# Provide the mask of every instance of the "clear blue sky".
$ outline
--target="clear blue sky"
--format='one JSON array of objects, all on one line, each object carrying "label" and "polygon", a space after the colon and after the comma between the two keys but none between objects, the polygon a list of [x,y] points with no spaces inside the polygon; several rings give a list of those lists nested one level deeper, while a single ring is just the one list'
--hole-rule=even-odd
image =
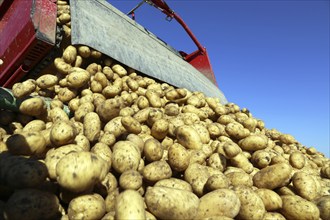
[{"label": "clear blue sky", "polygon": [[[193,1],[183,0],[167,0],[168,5],[182,17],[208,51],[219,86],[229,101],[249,109],[255,117],[263,120],[269,129],[274,128],[282,132],[291,134],[302,144],[309,147],[313,146],[329,157],[330,152],[329,129],[329,0],[273,0],[254,1],[218,0],[197,0]],[[195,51],[195,46],[181,28],[175,21],[167,22],[164,14],[146,4],[136,11],[136,20],[148,29],[177,49],[189,52]],[[127,12],[140,2],[140,0],[107,0],[123,12]]]}]

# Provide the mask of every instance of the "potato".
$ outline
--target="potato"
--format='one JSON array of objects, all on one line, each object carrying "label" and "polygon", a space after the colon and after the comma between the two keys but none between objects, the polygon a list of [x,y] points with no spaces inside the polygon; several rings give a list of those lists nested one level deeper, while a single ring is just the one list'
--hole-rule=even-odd
[{"label": "potato", "polygon": [[87,83],[90,79],[90,73],[87,71],[83,69],[76,67],[74,67],[67,76],[66,78],[68,83],[68,87],[75,89],[81,88],[82,87],[87,84]]},{"label": "potato", "polygon": [[127,189],[138,190],[142,185],[142,178],[141,174],[137,171],[133,170],[127,170],[120,175],[119,182],[120,187],[125,190]]},{"label": "potato", "polygon": [[206,183],[205,184],[205,191],[208,192],[213,191],[219,189],[228,188],[230,184],[230,182],[226,176],[224,174],[220,173],[218,174],[212,175],[208,178]]},{"label": "potato", "polygon": [[323,219],[330,219],[330,195],[326,195],[324,196],[323,196],[319,198],[315,201],[315,203],[317,206],[320,212],[320,218]]},{"label": "potato", "polygon": [[46,89],[54,86],[58,83],[59,80],[57,76],[55,75],[49,74],[45,74],[41,76],[36,80],[36,82],[37,86],[42,89]]},{"label": "potato", "polygon": [[58,218],[58,213],[60,205],[57,196],[48,192],[42,191],[35,189],[21,189],[23,190],[18,190],[13,193],[8,200],[5,206],[4,213],[6,217],[5,219],[24,219],[28,220],[43,219],[51,219]]},{"label": "potato", "polygon": [[252,177],[248,174],[244,172],[233,172],[226,174],[226,176],[230,182],[232,186],[237,186],[242,185],[252,187],[253,183]]},{"label": "potato", "polygon": [[[230,159],[235,157],[240,153],[242,152],[241,148],[235,143],[231,141],[226,141],[223,145],[223,151],[220,152],[225,156],[225,157]],[[218,151],[220,150],[218,147]]]},{"label": "potato", "polygon": [[49,120],[53,122],[60,121],[69,121],[69,118],[67,113],[62,109],[58,107],[56,107],[54,108],[49,111],[48,112],[48,116]]},{"label": "potato", "polygon": [[164,150],[162,145],[161,144],[157,139],[152,138],[145,141],[143,149],[143,155],[144,155],[146,160],[151,162],[153,161],[157,161],[161,159],[163,155]]},{"label": "potato", "polygon": [[282,201],[280,196],[275,192],[271,190],[261,188],[256,190],[255,191],[262,200],[265,206],[265,208],[268,212],[275,211],[281,208],[282,208]]},{"label": "potato", "polygon": [[217,153],[213,153],[212,156],[211,154],[207,161],[207,165],[211,167],[215,168],[221,171],[224,171],[227,165],[227,162],[226,158],[222,155]]},{"label": "potato", "polygon": [[141,130],[141,125],[136,119],[131,116],[125,116],[121,118],[121,123],[122,125],[129,133],[138,134],[140,133],[142,129]]},{"label": "potato", "polygon": [[299,196],[293,195],[284,195],[286,196],[281,196],[283,204],[281,209],[280,210],[281,213],[286,219],[291,220],[299,219],[302,220],[318,220],[320,216],[320,214],[319,210],[315,204],[304,199]]},{"label": "potato", "polygon": [[255,151],[265,149],[267,146],[268,140],[266,136],[261,134],[253,134],[239,141],[239,144],[242,149],[246,151]]},{"label": "potato", "polygon": [[297,142],[293,136],[289,134],[281,134],[278,138],[280,141],[281,142],[288,145],[291,144],[293,144]]},{"label": "potato", "polygon": [[163,219],[193,219],[196,215],[199,204],[199,200],[197,196],[191,192],[184,190],[175,189],[166,187],[155,186],[153,187],[148,187],[146,191],[145,198],[145,202],[149,211],[158,218]]},{"label": "potato", "polygon": [[[70,45],[63,51],[63,59],[66,63],[71,64],[74,62],[75,62],[77,55],[77,50],[74,46]],[[63,14],[60,16],[60,20],[62,20],[63,16],[68,17],[68,18],[64,20],[66,21],[64,23],[68,22],[70,19],[70,15],[66,14]]]},{"label": "potato", "polygon": [[169,179],[164,179],[157,181],[154,185],[154,186],[165,187],[173,188],[182,190],[186,190],[187,191],[192,192],[192,188],[190,184],[183,180],[175,178],[167,178]]},{"label": "potato", "polygon": [[101,121],[97,113],[93,112],[90,112],[86,114],[83,120],[84,135],[86,136],[89,141],[93,143],[99,139],[101,130]]},{"label": "potato", "polygon": [[115,211],[116,198],[119,194],[119,190],[118,188],[114,190],[110,192],[109,192],[105,199],[106,207],[106,211],[108,212]]},{"label": "potato", "polygon": [[39,155],[43,153],[46,149],[46,141],[43,135],[39,132],[23,132],[19,134],[14,134],[9,137],[6,141],[6,144],[8,149],[10,153],[17,155]]},{"label": "potato", "polygon": [[120,109],[123,107],[122,104],[119,99],[107,99],[96,108],[96,112],[99,116],[100,118],[103,122],[107,122],[116,117],[119,116]]},{"label": "potato", "polygon": [[32,97],[34,98],[29,98],[25,100],[21,103],[19,107],[19,111],[23,114],[25,114],[31,116],[39,116],[45,113],[46,113],[46,105],[43,99],[39,97]]},{"label": "potato", "polygon": [[110,148],[106,144],[98,142],[91,148],[91,152],[94,153],[104,160],[106,163],[107,168],[108,166],[108,171],[111,167],[112,159],[112,152]]},{"label": "potato", "polygon": [[79,105],[78,109],[74,112],[74,119],[79,122],[83,122],[84,120],[85,115],[90,112],[93,112],[95,108],[93,104],[90,102],[86,102],[84,103],[80,105]]},{"label": "potato", "polygon": [[31,94],[36,88],[35,81],[30,79],[31,80],[27,80],[21,83],[15,83],[12,88],[12,92],[15,97],[18,98],[22,98]]},{"label": "potato", "polygon": [[218,189],[213,191],[206,194],[200,198],[200,204],[197,212],[196,219],[200,219],[215,216],[225,216],[230,218],[234,218],[239,213],[241,205],[241,203],[238,196],[237,196],[233,190],[227,189]]},{"label": "potato", "polygon": [[268,151],[264,150],[256,150],[252,155],[251,160],[255,167],[262,169],[270,164],[272,159],[271,155]]},{"label": "potato", "polygon": [[74,140],[77,133],[75,128],[72,124],[71,122],[65,121],[58,121],[54,123],[51,129],[50,135],[50,139],[53,145],[54,144],[56,146],[61,146],[67,144],[73,143]]},{"label": "potato", "polygon": [[89,219],[100,219],[105,215],[106,211],[105,202],[103,198],[100,195],[96,194],[92,194],[90,195],[85,195],[79,196],[71,200],[68,207],[68,216],[70,220]]},{"label": "potato", "polygon": [[251,188],[244,186],[235,186],[233,189],[236,194],[239,198],[241,204],[239,212],[237,216],[238,219],[262,219],[264,215],[266,212],[265,207],[261,198],[259,197],[257,193],[252,190]]},{"label": "potato", "polygon": [[94,153],[86,152],[73,152],[66,155],[57,162],[56,169],[57,180],[60,186],[70,191],[78,193],[79,192],[83,192],[92,188],[96,183],[100,181],[106,176],[107,170],[106,162]]},{"label": "potato", "polygon": [[266,212],[262,220],[286,220],[286,219],[282,214],[275,212]]},{"label": "potato", "polygon": [[243,127],[244,126],[237,122],[231,122],[226,125],[225,130],[228,134],[231,137],[238,140],[245,138],[248,136],[249,136],[250,132],[249,130]]},{"label": "potato", "polygon": [[168,162],[172,169],[179,172],[183,171],[188,167],[189,163],[190,154],[188,152],[182,145],[178,143],[174,143],[173,145],[169,147],[168,152]]},{"label": "potato", "polygon": [[[68,74],[72,67],[71,65],[67,63],[61,58],[55,58],[54,62],[55,66],[59,73],[66,75]],[[69,31],[69,28],[65,26],[63,27],[66,27],[66,30],[63,31]]]},{"label": "potato", "polygon": [[142,174],[144,179],[150,182],[155,182],[163,179],[170,178],[172,175],[172,171],[170,167],[166,161],[154,161],[144,167]]},{"label": "potato", "polygon": [[105,197],[112,192],[117,189],[118,189],[118,182],[116,177],[110,172],[108,172],[105,177],[101,182],[96,183],[95,187],[94,188],[94,192],[99,194]]},{"label": "potato", "polygon": [[184,174],[184,180],[191,184],[194,193],[199,196],[202,196],[204,191],[204,187],[207,181],[210,176],[209,172],[207,167],[196,163],[191,163],[185,171]]},{"label": "potato", "polygon": [[146,217],[143,198],[141,196],[137,191],[128,189],[122,192],[116,197],[115,210],[115,218],[118,219],[145,219]]},{"label": "potato", "polygon": [[65,156],[66,155],[72,152],[76,152],[83,151],[83,150],[80,146],[73,144],[68,144],[70,145],[65,145],[58,148],[53,148],[49,150],[48,151],[45,158],[45,164],[48,170],[49,177],[52,179],[56,179],[56,166],[59,160]]},{"label": "potato", "polygon": [[167,135],[169,128],[169,124],[167,120],[163,119],[158,119],[160,120],[155,121],[152,126],[151,129],[151,135],[158,140],[163,140]]},{"label": "potato", "polygon": [[292,167],[299,169],[302,169],[305,165],[305,158],[303,154],[297,151],[290,154],[289,161]]},{"label": "potato", "polygon": [[307,200],[312,201],[318,197],[320,192],[317,186],[317,181],[313,176],[308,174],[309,173],[301,172],[297,172],[293,175],[292,180],[292,181],[294,188],[298,195]]},{"label": "potato", "polygon": [[137,170],[140,160],[141,156],[140,152],[135,144],[129,141],[119,141],[113,146],[112,163],[112,167],[119,173],[123,173],[124,171],[131,170]]},{"label": "potato", "polygon": [[64,103],[67,103],[68,102],[77,96],[77,90],[68,88],[66,87],[62,88],[61,87],[57,93],[58,99]]},{"label": "potato", "polygon": [[90,56],[91,52],[90,48],[87,46],[82,45],[80,46],[79,46],[77,51],[80,56],[84,58],[88,58]]},{"label": "potato", "polygon": [[46,179],[47,175],[47,169],[45,165],[41,162],[35,159],[25,158],[21,156],[15,156],[9,155],[8,157],[4,157],[0,158],[1,168],[0,178],[1,178],[3,184],[13,189],[19,189],[37,187],[43,183]]},{"label": "potato", "polygon": [[231,164],[236,167],[243,169],[246,173],[251,173],[253,170],[253,166],[245,155],[241,152],[234,157],[230,159]]},{"label": "potato", "polygon": [[202,148],[202,142],[198,133],[195,129],[189,126],[185,125],[181,126],[179,126],[175,131],[178,142],[179,143],[183,146],[189,149],[197,149],[197,150]]},{"label": "potato", "polygon": [[254,175],[253,180],[255,186],[259,188],[274,189],[283,186],[287,184],[291,177],[291,173],[292,169],[291,166],[286,163],[281,163],[273,165],[264,168],[259,171]]},{"label": "potato", "polygon": [[151,107],[160,108],[162,105],[161,99],[159,95],[160,94],[156,92],[156,91],[148,89],[145,94],[145,95],[148,100],[148,103],[149,101]]}]

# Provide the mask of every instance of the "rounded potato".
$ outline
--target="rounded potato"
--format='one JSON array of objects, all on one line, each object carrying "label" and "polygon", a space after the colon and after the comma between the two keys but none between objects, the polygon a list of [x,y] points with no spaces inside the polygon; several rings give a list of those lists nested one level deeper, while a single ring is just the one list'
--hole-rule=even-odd
[{"label": "rounded potato", "polygon": [[29,122],[29,123],[24,126],[23,131],[28,132],[39,132],[45,129],[46,129],[46,125],[44,121],[37,119],[35,120],[33,120]]},{"label": "rounded potato", "polygon": [[66,155],[72,152],[76,152],[83,151],[83,150],[80,146],[73,144],[68,144],[70,145],[65,145],[58,148],[53,148],[49,150],[48,151],[45,158],[45,164],[48,170],[49,177],[52,179],[56,179],[56,166],[59,160]]},{"label": "rounded potato", "polygon": [[208,179],[205,185],[205,190],[209,192],[215,190],[225,188],[229,188],[230,182],[226,176],[224,174],[220,173],[219,174],[211,175]]},{"label": "rounded potato", "polygon": [[56,195],[50,193],[45,191],[41,191],[36,189],[21,189],[23,190],[18,190],[13,193],[8,200],[5,206],[4,213],[8,219],[23,219],[27,220],[44,219],[52,219],[56,218],[60,207],[59,201]]},{"label": "rounded potato", "polygon": [[112,163],[112,167],[119,173],[123,173],[124,171],[131,170],[137,170],[140,162],[141,156],[141,154],[135,144],[129,141],[119,141],[113,146]]},{"label": "rounded potato", "polygon": [[43,135],[39,132],[23,132],[19,134],[14,134],[10,136],[9,137],[6,141],[6,144],[8,149],[10,153],[17,155],[39,155],[43,153],[46,149],[46,141]]},{"label": "rounded potato", "polygon": [[276,188],[283,186],[290,180],[291,176],[292,167],[289,164],[285,163],[278,163],[280,164],[275,164],[264,168],[259,171],[254,175],[253,180],[255,186],[259,188],[275,189]]},{"label": "rounded potato", "polygon": [[111,167],[112,161],[112,152],[109,146],[103,143],[98,142],[92,147],[90,152],[94,153],[104,160],[106,163],[107,168],[108,166],[108,171]]},{"label": "rounded potato", "polygon": [[201,165],[197,163],[193,163],[188,166],[184,173],[184,180],[190,183],[195,194],[199,196],[202,196],[204,192],[204,187],[210,175],[206,166]]},{"label": "rounded potato", "polygon": [[178,143],[175,143],[169,147],[168,152],[168,162],[172,169],[179,172],[183,171],[188,167],[189,163],[190,154],[188,152],[185,147]]},{"label": "rounded potato", "polygon": [[258,195],[258,194],[251,189],[251,188],[244,186],[235,186],[233,190],[239,198],[241,205],[237,218],[242,219],[262,219],[262,218],[266,212],[264,204],[262,200]]},{"label": "rounded potato", "polygon": [[90,189],[98,182],[104,179],[107,173],[107,169],[106,162],[94,153],[87,152],[81,151],[83,152],[72,152],[66,155],[57,162],[56,169],[57,180],[60,186],[72,192],[77,192],[75,193],[83,192]]},{"label": "rounded potato", "polygon": [[330,219],[330,195],[326,195],[324,196],[323,196],[319,198],[315,201],[315,203],[317,206],[320,212],[320,215],[321,219]]},{"label": "rounded potato", "polygon": [[283,204],[281,210],[280,208],[281,215],[282,213],[284,217],[289,220],[297,220],[295,219],[304,220],[319,220],[320,214],[319,210],[315,204],[304,199],[299,196],[293,195],[284,195],[286,196],[281,196]]},{"label": "rounded potato", "polygon": [[[63,59],[66,63],[70,64],[74,62],[76,60],[77,54],[77,50],[74,46],[70,45],[64,50],[63,55]],[[61,18],[64,14],[63,13],[60,17],[60,20]],[[66,23],[65,21],[64,23]],[[70,18],[69,19],[70,21]]]},{"label": "rounded potato", "polygon": [[199,203],[199,199],[194,193],[184,190],[158,186],[148,187],[146,191],[145,198],[145,202],[149,211],[158,218],[163,219],[192,219],[196,216]]},{"label": "rounded potato", "polygon": [[73,71],[66,77],[68,84],[69,87],[75,89],[83,87],[90,79],[90,73],[87,71],[83,69],[76,67],[75,67],[74,71]]},{"label": "rounded potato", "polygon": [[253,185],[253,181],[251,176],[248,174],[244,172],[231,172],[227,174],[226,175],[226,176],[230,182],[232,186],[236,186],[240,185],[249,186],[251,187]]},{"label": "rounded potato", "polygon": [[305,158],[303,154],[297,151],[290,154],[289,161],[292,167],[299,169],[302,169],[305,165]]},{"label": "rounded potato", "polygon": [[93,219],[100,219],[104,216],[106,212],[106,208],[104,199],[98,194],[92,194],[90,195],[85,195],[79,196],[71,200],[68,207],[68,216],[70,220],[74,220]]},{"label": "rounded potato", "polygon": [[286,220],[286,219],[282,214],[275,212],[266,212],[262,220]]},{"label": "rounded potato", "polygon": [[38,116],[43,114],[46,113],[46,105],[43,99],[39,97],[32,97],[34,98],[29,98],[25,100],[21,103],[19,107],[19,111],[24,114],[31,116]]},{"label": "rounded potato", "polygon": [[54,86],[58,83],[58,77],[55,75],[50,74],[46,74],[41,76],[36,80],[36,82],[37,86],[42,89],[46,89]]},{"label": "rounded potato", "polygon": [[164,150],[161,144],[157,139],[152,138],[147,140],[146,140],[144,144],[143,150],[143,154],[144,154],[146,160],[151,162],[153,161],[157,161],[161,159],[163,155]]},{"label": "rounded potato", "polygon": [[115,209],[116,213],[115,215],[116,219],[145,219],[146,217],[144,202],[142,197],[137,191],[128,189],[120,193],[116,198]]},{"label": "rounded potato", "polygon": [[213,191],[206,194],[200,198],[200,203],[196,217],[196,219],[200,219],[215,216],[225,216],[231,218],[232,218],[236,217],[240,210],[241,204],[241,203],[238,196],[237,196],[233,190],[227,189],[218,189]]},{"label": "rounded potato", "polygon": [[267,189],[264,189],[260,188],[262,189],[258,189],[255,191],[259,196],[262,200],[264,204],[266,209],[268,212],[277,210],[281,208],[282,208],[282,200],[280,196],[275,192],[271,190]]},{"label": "rounded potato", "polygon": [[152,182],[155,182],[163,179],[170,178],[172,175],[172,171],[170,167],[166,161],[155,161],[145,166],[143,170],[142,174],[145,180]]},{"label": "rounded potato", "polygon": [[60,146],[72,143],[74,140],[76,135],[76,131],[74,127],[71,122],[67,121],[58,121],[54,123],[51,129],[50,135],[50,139],[52,143],[56,146]]},{"label": "rounded potato", "polygon": [[119,180],[119,184],[121,188],[126,189],[138,190],[142,185],[142,178],[141,174],[137,171],[133,170],[128,170],[124,172],[123,172],[120,177]]}]

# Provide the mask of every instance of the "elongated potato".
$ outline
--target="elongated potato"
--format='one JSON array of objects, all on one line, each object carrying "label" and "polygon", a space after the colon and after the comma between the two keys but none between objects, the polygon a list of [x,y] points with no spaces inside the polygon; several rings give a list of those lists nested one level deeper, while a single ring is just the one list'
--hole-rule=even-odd
[{"label": "elongated potato", "polygon": [[32,97],[34,98],[29,98],[25,100],[21,103],[19,107],[19,111],[24,114],[31,116],[38,116],[43,114],[46,113],[46,105],[43,99],[39,97]]},{"label": "elongated potato", "polygon": [[266,209],[268,212],[278,210],[281,208],[282,208],[282,200],[280,196],[275,192],[271,190],[267,189],[260,188],[255,191],[259,196],[262,200],[264,204]]},{"label": "elongated potato", "polygon": [[98,140],[100,136],[101,130],[101,121],[97,113],[93,112],[90,112],[86,114],[83,120],[84,130],[84,134],[90,142],[94,142]]},{"label": "elongated potato", "polygon": [[293,195],[284,195],[286,196],[281,196],[281,197],[283,204],[282,208],[280,211],[286,219],[291,220],[299,219],[302,220],[318,220],[320,216],[320,214],[319,210],[315,204],[304,199],[299,196]]},{"label": "elongated potato", "polygon": [[176,133],[176,137],[179,143],[185,147],[189,149],[197,149],[197,150],[202,148],[202,142],[199,135],[195,129],[189,126],[184,125],[179,127],[178,127],[175,132]]},{"label": "elongated potato", "polygon": [[11,135],[7,140],[6,143],[8,149],[12,154],[19,155],[39,155],[45,151],[46,149],[46,141],[43,135],[39,132],[21,132],[23,133]]},{"label": "elongated potato", "polygon": [[115,209],[116,213],[115,215],[116,219],[133,219],[131,220],[138,219],[145,219],[146,217],[143,198],[141,196],[137,191],[128,189],[120,193],[116,198]]},{"label": "elongated potato", "polygon": [[144,167],[142,175],[143,175],[144,179],[151,182],[155,182],[160,180],[170,178],[172,175],[172,171],[170,167],[166,161],[155,161],[149,164]]},{"label": "elongated potato", "polygon": [[196,215],[199,204],[199,200],[197,196],[191,192],[188,191],[165,187],[156,186],[154,187],[148,187],[145,196],[145,201],[148,209],[152,214],[158,218],[163,219],[193,219]]},{"label": "elongated potato", "polygon": [[281,163],[273,165],[264,168],[259,171],[254,175],[253,179],[254,185],[260,188],[274,189],[283,186],[288,183],[291,177],[291,173],[292,169],[290,165],[286,163]]},{"label": "elongated potato", "polygon": [[238,196],[237,196],[233,190],[227,189],[220,189],[213,191],[206,194],[200,198],[200,204],[198,208],[198,212],[196,218],[196,219],[200,219],[215,216],[225,216],[231,218],[232,218],[236,217],[240,210],[241,204],[241,203]]}]

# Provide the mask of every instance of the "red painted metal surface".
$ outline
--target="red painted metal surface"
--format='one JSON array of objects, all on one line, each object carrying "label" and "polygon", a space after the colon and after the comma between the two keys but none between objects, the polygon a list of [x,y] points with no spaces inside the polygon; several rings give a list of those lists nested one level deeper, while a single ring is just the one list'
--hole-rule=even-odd
[{"label": "red painted metal surface", "polygon": [[53,0],[16,0],[12,1],[4,1],[0,8],[0,40],[0,59],[4,62],[0,67],[0,86],[11,87],[14,83],[18,81],[44,57],[51,49],[55,43],[56,23],[56,19],[57,7]]},{"label": "red painted metal surface", "polygon": [[197,51],[190,53],[192,54],[187,54],[184,52],[179,52],[183,55],[184,59],[197,69],[202,73],[215,84],[217,85],[217,84],[213,70],[205,47],[203,47],[196,37],[187,25],[180,16],[176,13],[168,6],[164,0],[150,0],[154,5],[154,6],[160,10],[169,17],[175,19],[184,29],[193,41],[197,47],[198,49]]}]

